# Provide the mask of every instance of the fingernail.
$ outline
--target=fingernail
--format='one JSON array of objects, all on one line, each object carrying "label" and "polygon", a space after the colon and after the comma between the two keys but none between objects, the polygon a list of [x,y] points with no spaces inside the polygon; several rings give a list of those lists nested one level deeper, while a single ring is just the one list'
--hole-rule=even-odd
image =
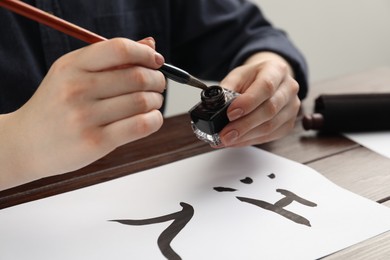
[{"label": "fingernail", "polygon": [[224,139],[226,145],[229,145],[233,143],[238,139],[238,135],[239,135],[237,130],[233,130],[224,135],[223,139]]},{"label": "fingernail", "polygon": [[162,66],[164,64],[165,60],[164,58],[160,53],[156,52],[155,55],[155,61],[158,65]]},{"label": "fingernail", "polygon": [[236,108],[238,109],[235,109],[228,113],[229,120],[232,121],[233,121],[241,117],[243,114],[244,113],[242,109],[240,108]]},{"label": "fingernail", "polygon": [[216,149],[220,149],[224,148],[224,145],[223,144],[215,145],[210,144],[210,147]]}]

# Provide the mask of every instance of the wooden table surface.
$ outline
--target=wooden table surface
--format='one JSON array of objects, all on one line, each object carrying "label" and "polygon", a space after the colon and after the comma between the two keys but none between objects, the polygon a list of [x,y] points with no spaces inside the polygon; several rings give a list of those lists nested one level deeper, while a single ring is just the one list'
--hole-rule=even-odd
[{"label": "wooden table surface", "polygon": [[[142,140],[120,147],[105,157],[86,167],[77,171],[43,179],[0,192],[0,209],[91,185],[196,155],[213,150],[206,144],[197,140],[191,130],[189,116],[184,114],[166,119],[164,125],[160,131]],[[309,166],[316,170],[338,185],[372,200],[390,207],[390,160],[359,145],[340,135],[319,135],[314,131],[303,131],[299,117],[294,131],[288,136],[280,140],[258,146],[262,149]],[[351,93],[375,93],[390,92],[390,68],[379,68],[373,70],[315,83],[311,86],[308,98],[303,101],[303,113],[312,112],[315,98],[320,94]],[[390,232],[381,235],[331,255],[323,259],[390,259]]]}]

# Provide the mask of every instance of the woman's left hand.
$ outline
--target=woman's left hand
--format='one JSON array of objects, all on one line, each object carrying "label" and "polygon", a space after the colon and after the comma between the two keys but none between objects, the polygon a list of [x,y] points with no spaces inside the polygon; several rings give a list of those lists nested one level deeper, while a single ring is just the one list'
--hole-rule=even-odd
[{"label": "woman's left hand", "polygon": [[300,101],[297,95],[299,88],[298,84],[293,77],[293,73],[289,64],[280,56],[276,54],[268,52],[262,52],[251,56],[242,66],[238,67],[228,74],[220,85],[225,88],[233,90],[241,94],[230,105],[227,112],[230,122],[220,133],[221,142],[223,147],[238,147],[259,144],[278,139],[288,134],[294,126],[295,122],[300,106]]}]

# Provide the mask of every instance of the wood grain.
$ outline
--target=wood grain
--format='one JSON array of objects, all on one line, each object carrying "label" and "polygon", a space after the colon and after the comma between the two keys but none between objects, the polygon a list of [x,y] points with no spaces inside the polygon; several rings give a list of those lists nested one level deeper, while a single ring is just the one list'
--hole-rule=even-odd
[{"label": "wood grain", "polygon": [[322,174],[336,184],[358,194],[375,201],[379,201],[384,198],[390,196],[390,159],[386,158],[371,151],[363,147],[359,147],[358,149],[354,149],[308,164],[308,165]]},{"label": "wood grain", "polygon": [[366,241],[361,242],[346,249],[342,250],[322,259],[331,260],[343,260],[347,259],[360,260],[386,260],[390,259],[390,231],[380,235]]},{"label": "wood grain", "polygon": [[[368,240],[362,242],[340,251],[333,254],[322,259],[331,260],[342,260],[347,259],[362,260],[366,260],[370,259],[374,260],[386,260],[390,259],[390,231],[382,234]],[[390,200],[382,204],[390,208]]]}]

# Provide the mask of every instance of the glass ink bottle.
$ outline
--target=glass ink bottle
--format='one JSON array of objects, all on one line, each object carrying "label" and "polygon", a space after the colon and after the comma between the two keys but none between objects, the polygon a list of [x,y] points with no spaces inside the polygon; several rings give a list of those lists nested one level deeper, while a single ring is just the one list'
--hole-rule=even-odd
[{"label": "glass ink bottle", "polygon": [[189,112],[191,119],[191,125],[195,134],[199,139],[208,143],[213,146],[217,146],[221,144],[219,133],[229,122],[227,115],[227,109],[231,103],[239,94],[233,91],[214,85],[216,86],[211,86],[201,92],[201,100],[199,103],[189,110]]}]

